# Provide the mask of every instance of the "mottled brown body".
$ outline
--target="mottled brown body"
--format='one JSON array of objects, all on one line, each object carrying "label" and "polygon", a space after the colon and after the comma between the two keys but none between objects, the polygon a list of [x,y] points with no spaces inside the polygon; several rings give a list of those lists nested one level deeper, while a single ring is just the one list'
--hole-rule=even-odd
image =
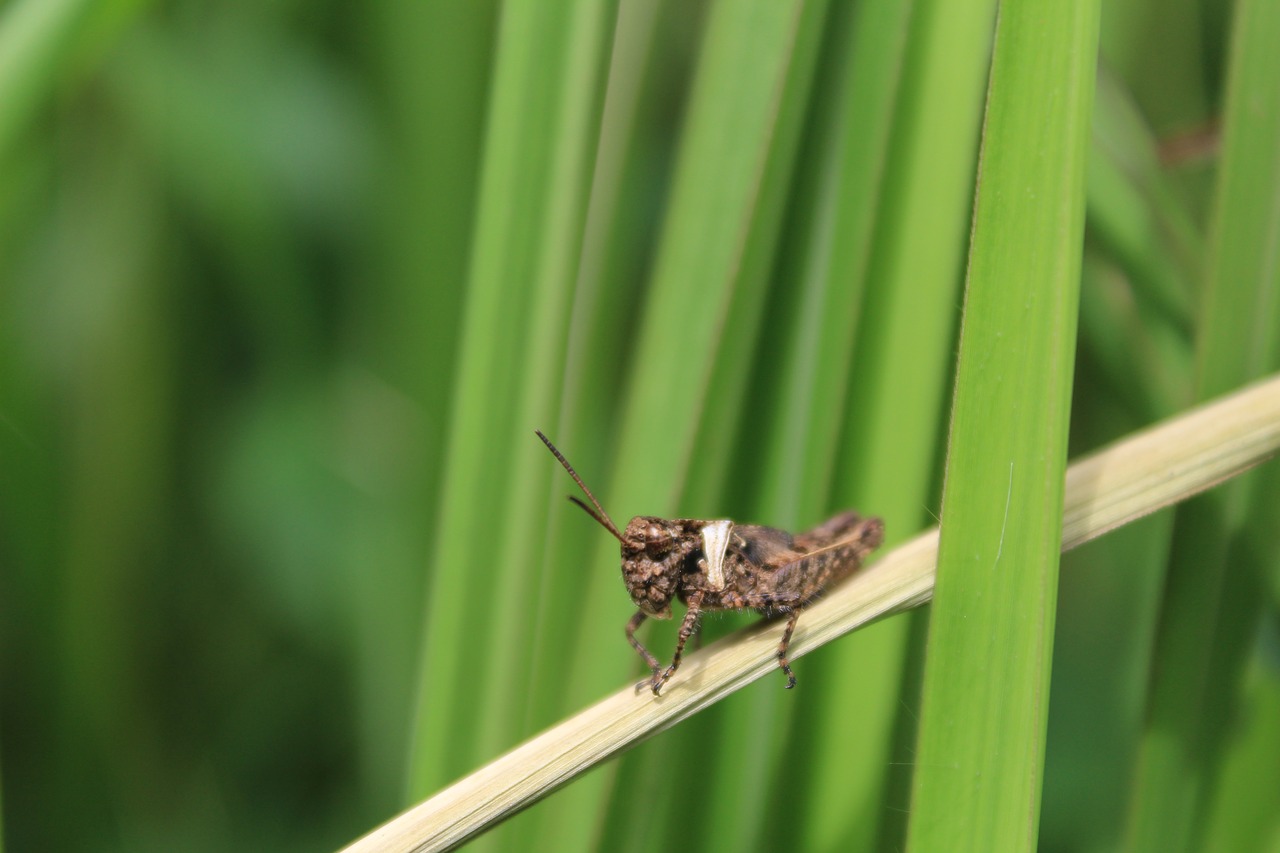
[{"label": "mottled brown body", "polygon": [[[851,511],[840,513],[816,528],[794,536],[782,530],[754,525],[736,525],[727,520],[673,519],[637,516],[620,532],[564,457],[541,432],[537,433],[591,500],[598,513],[575,498],[571,498],[621,541],[622,577],[638,610],[625,627],[628,640],[652,670],[652,677],[636,687],[648,685],[656,696],[679,666],[685,644],[696,631],[700,614],[705,611],[754,609],[768,616],[789,615],[777,653],[779,665],[788,678],[787,689],[796,685],[786,652],[801,610],[830,585],[852,574],[883,541],[883,522],[877,518],[863,518]],[[634,635],[646,618],[670,619],[673,598],[687,605],[671,664],[664,669]]]}]

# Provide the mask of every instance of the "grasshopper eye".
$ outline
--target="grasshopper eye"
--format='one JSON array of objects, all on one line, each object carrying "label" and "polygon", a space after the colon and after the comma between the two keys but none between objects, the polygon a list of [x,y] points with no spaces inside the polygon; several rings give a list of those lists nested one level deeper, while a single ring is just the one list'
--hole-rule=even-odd
[{"label": "grasshopper eye", "polygon": [[659,526],[650,524],[643,532],[646,553],[653,557],[659,557],[667,553],[671,548],[671,537],[668,532]]}]

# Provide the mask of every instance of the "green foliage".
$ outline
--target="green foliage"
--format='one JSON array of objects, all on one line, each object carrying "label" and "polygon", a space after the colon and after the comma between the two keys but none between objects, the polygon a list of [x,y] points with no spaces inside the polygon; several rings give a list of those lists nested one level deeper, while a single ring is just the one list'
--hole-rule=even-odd
[{"label": "green foliage", "polygon": [[[0,821],[9,849],[194,850],[334,848],[641,672],[621,630],[632,609],[618,577],[616,542],[562,497],[575,489],[532,433],[543,428],[565,452],[619,524],[637,513],[724,517],[799,529],[847,506],[886,518],[890,547],[936,521],[951,423],[944,562],[1009,518],[1001,560],[1017,583],[975,586],[944,570],[937,609],[890,618],[796,662],[797,690],[769,678],[642,745],[475,842],[476,849],[903,849],[908,842],[925,851],[966,836],[972,824],[1021,825],[1020,845],[1057,849],[1250,849],[1277,838],[1277,566],[1276,464],[1217,494],[1114,533],[1053,566],[1063,441],[1073,455],[1277,368],[1278,78],[1275,3],[1242,0],[1232,24],[1225,9],[1131,1],[1104,8],[1091,139],[1082,124],[1094,67],[1086,29],[1066,26],[1075,3],[1032,25],[1006,0],[992,67],[997,4],[822,0],[402,2],[193,5],[16,0],[0,11]],[[1017,796],[956,798],[942,763],[989,755]],[[671,653],[674,626],[659,623],[643,635],[660,657]],[[729,614],[706,621],[710,637],[754,620]],[[952,376],[962,304],[967,313],[959,379]],[[1011,197],[1034,185],[1039,206],[1020,208]],[[1050,79],[1026,73],[1031,58],[1059,69]]]},{"label": "green foliage", "polygon": [[1044,3],[1004,0],[998,20],[989,87],[947,461],[936,585],[929,628],[908,840],[912,849],[1033,850],[1037,848],[1044,740],[1062,532],[1063,496],[1084,215],[1085,163],[1096,59],[1098,6],[1087,2]]},{"label": "green foliage", "polygon": [[[1235,694],[1247,677],[1280,556],[1277,538],[1279,480],[1272,465],[1178,507],[1152,667],[1153,675],[1133,799],[1128,817],[1129,843],[1135,850],[1204,850],[1209,827],[1232,849],[1260,849],[1275,830],[1257,823],[1258,798],[1246,794],[1211,824],[1206,817],[1216,796],[1214,786],[1228,761],[1239,761],[1237,738],[1273,738],[1280,727],[1273,721],[1244,736],[1225,725],[1248,699]],[[1276,85],[1280,68],[1273,46],[1280,37],[1280,11],[1274,4],[1246,0],[1237,9],[1232,60],[1228,73],[1222,160],[1209,222],[1209,257],[1199,313],[1196,396],[1203,401],[1280,367],[1280,202],[1280,110]],[[1255,698],[1268,695],[1266,679],[1252,685]],[[1239,810],[1243,831],[1228,815]]]}]

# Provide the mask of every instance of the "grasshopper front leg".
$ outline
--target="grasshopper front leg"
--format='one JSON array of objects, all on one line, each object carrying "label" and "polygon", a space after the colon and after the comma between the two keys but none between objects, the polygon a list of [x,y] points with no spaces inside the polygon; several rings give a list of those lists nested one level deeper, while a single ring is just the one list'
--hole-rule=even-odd
[{"label": "grasshopper front leg", "polygon": [[654,677],[649,682],[654,696],[659,696],[662,688],[679,666],[681,662],[683,650],[690,636],[696,632],[700,609],[704,593],[700,590],[689,597],[687,601],[687,610],[679,631],[677,643],[671,664],[659,675],[655,669]]},{"label": "grasshopper front leg", "polygon": [[658,678],[661,668],[657,660],[640,642],[635,636],[635,632],[647,617],[645,611],[639,611],[630,619],[626,626],[626,636],[628,641],[644,660],[651,670],[652,676],[650,681],[639,682],[636,692],[639,692],[640,688]]}]

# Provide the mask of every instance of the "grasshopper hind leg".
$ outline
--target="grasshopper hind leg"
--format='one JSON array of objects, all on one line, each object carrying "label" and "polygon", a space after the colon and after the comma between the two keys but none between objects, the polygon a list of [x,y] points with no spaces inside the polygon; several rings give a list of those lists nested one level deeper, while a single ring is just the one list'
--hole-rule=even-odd
[{"label": "grasshopper hind leg", "polygon": [[778,664],[786,675],[788,680],[785,689],[793,689],[796,685],[796,678],[789,664],[788,653],[790,641],[801,611],[797,609],[792,610],[777,650]]}]

